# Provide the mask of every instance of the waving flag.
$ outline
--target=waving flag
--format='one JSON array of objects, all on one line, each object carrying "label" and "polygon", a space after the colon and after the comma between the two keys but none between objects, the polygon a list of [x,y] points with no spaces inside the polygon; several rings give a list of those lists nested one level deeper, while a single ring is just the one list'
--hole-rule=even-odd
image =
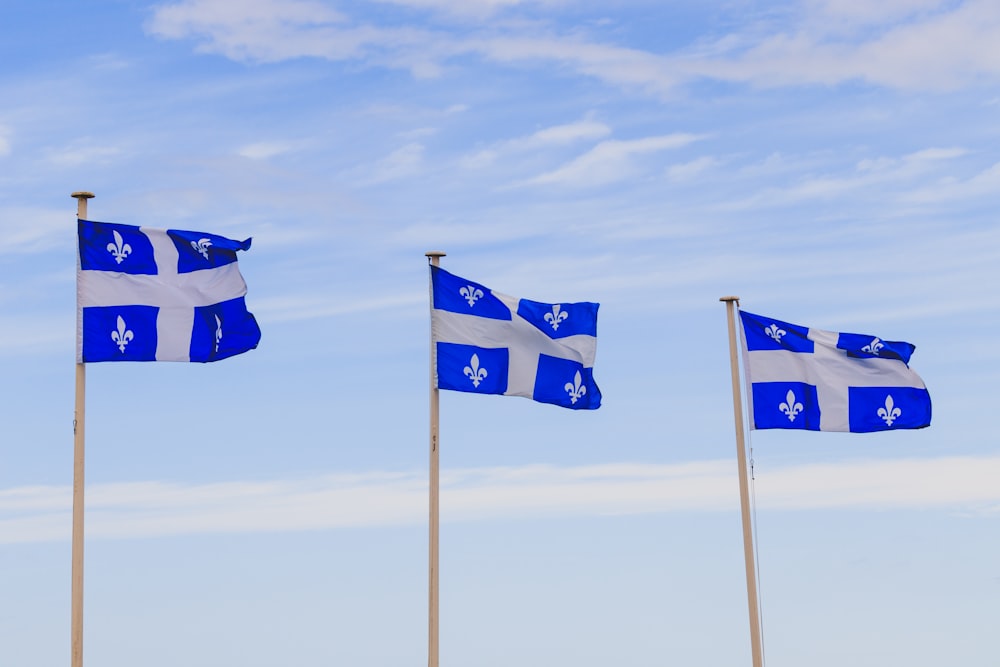
[{"label": "waving flag", "polygon": [[924,428],[931,422],[931,401],[923,380],[907,365],[915,348],[911,343],[887,341],[874,336],[831,332],[804,327],[740,310],[752,428],[761,429],[779,428],[821,431],[864,432]]},{"label": "waving flag", "polygon": [[520,299],[497,293],[482,285],[454,275],[436,266],[432,266],[432,340],[435,345],[437,388],[476,393],[520,396],[573,409],[597,409],[601,402],[601,393],[593,378],[598,304],[589,302],[549,304]]},{"label": "waving flag", "polygon": [[212,234],[175,230],[160,230],[128,225],[78,220],[79,260],[77,279],[77,361],[83,363],[113,361],[216,361],[256,348],[261,332],[253,315],[247,311],[244,299],[247,287],[238,269],[236,251],[250,249],[251,239],[240,242]]}]

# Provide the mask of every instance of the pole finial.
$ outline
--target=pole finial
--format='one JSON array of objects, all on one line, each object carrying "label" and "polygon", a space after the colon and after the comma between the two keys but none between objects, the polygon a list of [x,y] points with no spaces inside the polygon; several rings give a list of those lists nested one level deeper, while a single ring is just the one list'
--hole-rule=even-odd
[{"label": "pole finial", "polygon": [[737,302],[738,305],[738,303],[740,299],[738,296],[723,296],[718,299],[722,302]]},{"label": "pole finial", "polygon": [[446,253],[442,251],[428,251],[424,254],[429,258],[438,258],[446,256]]},{"label": "pole finial", "polygon": [[83,199],[89,199],[95,197],[94,193],[87,191],[76,191],[71,194],[72,198]]}]

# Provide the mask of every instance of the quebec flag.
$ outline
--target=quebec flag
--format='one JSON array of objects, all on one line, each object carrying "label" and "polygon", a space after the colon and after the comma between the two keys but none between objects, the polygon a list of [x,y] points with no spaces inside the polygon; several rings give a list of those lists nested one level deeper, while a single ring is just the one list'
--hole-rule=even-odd
[{"label": "quebec flag", "polygon": [[572,409],[597,409],[601,403],[601,393],[593,377],[593,368],[596,352],[596,327],[599,304],[586,302],[553,304],[541,303],[499,294],[480,284],[454,275],[436,266],[431,266],[432,292],[432,340],[435,357],[436,383],[437,388],[476,393],[519,396]]},{"label": "quebec flag", "polygon": [[887,341],[874,336],[831,332],[799,326],[778,320],[740,311],[752,429],[799,429],[816,431],[865,432],[923,428],[931,424],[931,401],[923,380],[907,365],[915,348],[911,343]]},{"label": "quebec flag", "polygon": [[77,363],[120,361],[157,361],[212,362],[245,352],[258,346],[261,333],[254,316],[247,311],[244,299],[247,287],[238,269],[236,251],[250,248],[251,239],[240,242],[213,234],[175,230],[161,230],[128,225],[78,220],[79,260],[77,276]]}]

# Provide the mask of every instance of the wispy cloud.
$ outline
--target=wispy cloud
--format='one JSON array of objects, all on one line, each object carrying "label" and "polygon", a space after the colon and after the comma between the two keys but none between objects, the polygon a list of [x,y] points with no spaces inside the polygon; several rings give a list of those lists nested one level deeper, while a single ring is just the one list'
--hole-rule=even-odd
[{"label": "wispy cloud", "polygon": [[[992,176],[987,172],[967,182],[958,182],[953,175],[955,161],[969,154],[967,149],[960,147],[930,147],[899,156],[883,156],[865,159],[846,169],[834,170],[827,173],[807,172],[796,177],[790,174],[781,187],[767,187],[742,200],[726,202],[720,205],[724,210],[787,205],[812,200],[826,200],[843,197],[848,194],[871,193],[882,201],[899,201],[904,202],[939,200],[948,197],[950,192],[957,190],[970,195],[990,191]],[[761,164],[744,170],[747,176],[766,175],[773,171],[776,165]],[[781,161],[769,158],[767,162]]]},{"label": "wispy cloud", "polygon": [[379,184],[413,175],[419,172],[423,163],[423,157],[425,148],[421,143],[411,142],[402,146],[376,162],[370,169],[364,170],[360,168],[350,171],[364,173],[359,182],[360,185],[374,185]]},{"label": "wispy cloud", "polygon": [[558,169],[542,174],[528,181],[526,185],[557,185],[573,187],[589,187],[609,184],[634,177],[639,171],[639,166],[636,161],[637,156],[683,147],[700,139],[696,134],[677,134],[655,136],[632,140],[611,140],[603,141],[587,152]]},{"label": "wispy cloud", "polygon": [[612,85],[639,90],[657,96],[667,96],[679,85],[689,79],[683,75],[684,69],[662,55],[631,48],[585,40],[581,38],[544,35],[499,35],[491,38],[466,42],[461,45],[469,52],[479,54],[491,61],[502,63],[520,63],[527,62],[554,63]]},{"label": "wispy cloud", "polygon": [[684,182],[695,178],[720,164],[720,159],[709,156],[703,156],[694,160],[684,163],[672,165],[667,169],[667,176],[669,180],[677,182]]},{"label": "wispy cloud", "polygon": [[60,167],[77,167],[83,165],[104,165],[121,157],[124,151],[118,146],[102,146],[89,139],[81,139],[64,148],[49,150],[46,156],[49,162]]},{"label": "wispy cloud", "polygon": [[10,134],[10,130],[4,125],[0,125],[0,157],[4,157],[10,154],[11,150],[11,146],[9,138]]},{"label": "wispy cloud", "polygon": [[528,135],[498,142],[462,159],[463,167],[476,168],[488,166],[501,157],[512,154],[517,154],[555,146],[564,146],[583,141],[590,141],[603,138],[611,133],[611,128],[603,123],[588,119],[576,122],[547,127]]},{"label": "wispy cloud", "polygon": [[1000,163],[996,163],[966,179],[947,177],[943,178],[932,186],[908,193],[903,198],[904,203],[921,204],[937,203],[949,201],[967,201],[973,198],[995,195],[1000,187]]},{"label": "wispy cloud", "polygon": [[887,22],[911,19],[915,16],[920,16],[932,11],[936,11],[949,4],[948,0],[884,0],[878,3],[859,3],[852,0],[811,0],[805,4],[819,27],[825,30],[836,30],[838,25],[856,29],[861,27],[882,25]]},{"label": "wispy cloud", "polygon": [[[427,482],[423,473],[376,472],[269,481],[186,484],[153,481],[94,485],[88,488],[88,538],[139,538],[170,535],[328,530],[359,526],[410,525],[425,521]],[[492,518],[566,516],[736,510],[738,495],[733,462],[726,460],[671,465],[627,463],[566,467],[542,464],[516,467],[445,470],[442,474],[442,516],[445,521],[482,520]],[[996,512],[1000,506],[1000,456],[865,461],[797,466],[757,472],[756,492],[759,509],[791,511],[833,508],[872,509],[916,509],[939,508],[965,512]],[[69,539],[71,488],[55,486],[34,486],[0,490],[0,543],[23,543]]]},{"label": "wispy cloud", "polygon": [[[219,54],[231,59],[241,61],[275,62],[304,57],[314,57],[337,61],[363,59],[399,61],[403,53],[419,52],[417,45],[431,46],[427,32],[405,28],[384,28],[368,25],[351,25],[348,17],[332,9],[326,3],[310,0],[249,0],[236,5],[226,0],[184,0],[156,7],[146,29],[155,36],[166,39],[200,39],[199,51]],[[417,71],[422,59],[416,58],[408,66],[400,61],[397,66]]]},{"label": "wispy cloud", "polygon": [[431,10],[458,17],[470,19],[485,19],[493,16],[504,9],[525,5],[535,5],[552,4],[561,0],[375,0],[386,4],[390,4],[417,9]]},{"label": "wispy cloud", "polygon": [[66,236],[67,226],[67,216],[65,210],[42,209],[25,207],[0,208],[0,235],[4,239],[0,245],[0,255],[43,252],[50,252],[55,247],[69,248],[69,242],[75,243],[75,235]]},{"label": "wispy cloud", "polygon": [[309,0],[248,0],[236,6],[223,0],[183,0],[154,7],[153,17],[147,27],[153,34],[164,38],[179,39],[200,36],[208,39],[207,47],[233,58],[254,58],[267,59],[265,54],[270,53],[278,60],[283,56],[275,48],[285,39],[294,38],[296,49],[285,54],[322,55],[322,52],[308,53],[314,47],[307,38],[323,27],[342,23],[346,18],[321,2]]},{"label": "wispy cloud", "polygon": [[271,141],[269,142],[258,142],[246,145],[238,149],[237,153],[242,156],[250,159],[259,160],[265,160],[295,150],[297,146],[295,143],[284,141]]},{"label": "wispy cloud", "polygon": [[659,53],[618,46],[594,36],[549,34],[532,22],[514,20],[480,25],[477,36],[456,35],[447,24],[435,25],[433,13],[487,17],[504,10],[514,18],[520,5],[539,4],[509,0],[479,0],[459,3],[452,0],[394,0],[395,4],[432,12],[425,24],[383,25],[359,22],[321,2],[306,0],[255,0],[234,5],[226,0],[185,0],[157,6],[146,30],[162,39],[200,39],[199,50],[238,60],[272,62],[303,57],[362,61],[372,65],[408,69],[417,77],[441,76],[445,63],[463,55],[476,55],[494,63],[551,63],[615,86],[640,90],[658,96],[670,95],[679,85],[708,78],[767,87],[816,84],[833,85],[859,80],[875,85],[912,90],[947,90],[1000,79],[1000,57],[993,45],[1000,41],[1000,6],[990,0],[950,3],[922,0],[879,3],[876,9],[858,10],[841,0],[807,2],[785,14],[785,23],[750,22],[748,27],[707,42]]},{"label": "wispy cloud", "polygon": [[852,80],[898,89],[944,91],[1000,78],[1000,55],[993,46],[1000,40],[1000,6],[987,0],[950,3],[918,0],[914,2],[877,3],[886,7],[869,11],[849,11],[845,2],[806,4],[798,22],[768,34],[730,35],[703,50],[704,57],[688,58],[688,75],[742,82],[764,87],[815,84],[836,85]]}]

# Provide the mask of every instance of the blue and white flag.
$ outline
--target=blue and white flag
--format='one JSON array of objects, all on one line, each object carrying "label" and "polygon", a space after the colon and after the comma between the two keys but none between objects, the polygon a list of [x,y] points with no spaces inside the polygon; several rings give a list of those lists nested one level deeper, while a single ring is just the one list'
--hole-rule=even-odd
[{"label": "blue and white flag", "polygon": [[907,365],[915,347],[911,343],[887,341],[874,336],[831,332],[800,326],[740,310],[751,427],[757,429],[783,428],[819,431],[864,432],[922,428],[931,425],[931,401],[923,380]]},{"label": "blue and white flag", "polygon": [[82,363],[116,361],[216,361],[256,348],[261,332],[253,315],[247,311],[244,299],[247,287],[238,269],[236,251],[250,249],[251,239],[240,242],[213,234],[78,220],[79,258],[77,277],[77,361]]},{"label": "blue and white flag", "polygon": [[482,285],[454,275],[436,266],[431,266],[432,290],[432,338],[436,360],[436,384],[437,388],[476,393],[520,396],[573,409],[597,409],[601,402],[601,393],[592,376],[596,351],[596,332],[598,304],[589,302],[550,304],[520,299],[497,293]]}]

